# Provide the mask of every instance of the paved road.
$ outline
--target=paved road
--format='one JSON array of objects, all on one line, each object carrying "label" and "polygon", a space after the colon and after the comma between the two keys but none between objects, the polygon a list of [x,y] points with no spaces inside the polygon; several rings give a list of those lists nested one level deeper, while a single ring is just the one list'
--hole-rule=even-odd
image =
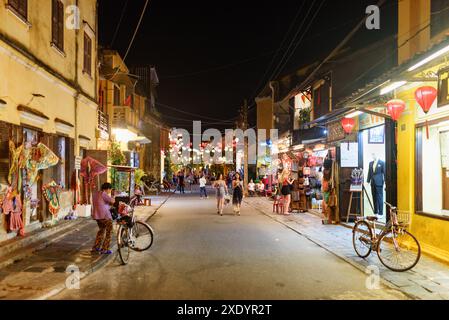
[{"label": "paved road", "polygon": [[401,292],[381,286],[378,290],[370,290],[366,288],[367,275],[325,250],[280,224],[250,208],[243,208],[241,216],[233,216],[231,207],[227,208],[223,217],[216,214],[214,199],[200,200],[198,195],[174,195],[152,219],[151,223],[157,234],[154,246],[147,252],[132,254],[130,264],[122,267],[116,261],[82,281],[80,290],[65,290],[53,299],[244,299],[391,299],[407,299]]}]

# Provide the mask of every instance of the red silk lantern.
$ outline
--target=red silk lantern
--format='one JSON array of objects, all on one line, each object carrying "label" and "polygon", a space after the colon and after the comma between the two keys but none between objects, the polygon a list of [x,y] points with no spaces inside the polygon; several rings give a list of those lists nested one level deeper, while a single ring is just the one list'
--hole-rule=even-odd
[{"label": "red silk lantern", "polygon": [[[419,88],[415,91],[415,98],[421,107],[424,113],[427,114],[431,108],[437,96],[437,91],[434,87],[428,86],[424,86]],[[429,131],[428,122],[426,119],[426,131],[427,139],[429,139]]]},{"label": "red silk lantern", "polygon": [[386,105],[388,114],[391,116],[394,121],[397,121],[400,117],[405,109],[405,102],[401,100],[397,99],[393,99],[395,100],[390,100]]},{"label": "red silk lantern", "polygon": [[343,118],[341,121],[342,126],[346,134],[350,134],[352,131],[355,125],[355,120],[352,118]]}]

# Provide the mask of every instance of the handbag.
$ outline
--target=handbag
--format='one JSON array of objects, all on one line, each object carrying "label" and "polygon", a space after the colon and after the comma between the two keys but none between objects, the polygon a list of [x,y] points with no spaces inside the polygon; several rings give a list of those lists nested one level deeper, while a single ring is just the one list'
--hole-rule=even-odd
[{"label": "handbag", "polygon": [[337,205],[337,196],[335,192],[335,190],[333,190],[330,195],[329,197],[328,206],[331,207],[336,207]]}]

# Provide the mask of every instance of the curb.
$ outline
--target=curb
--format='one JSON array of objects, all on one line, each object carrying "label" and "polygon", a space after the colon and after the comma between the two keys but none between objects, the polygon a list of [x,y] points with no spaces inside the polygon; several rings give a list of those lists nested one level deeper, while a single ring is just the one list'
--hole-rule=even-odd
[{"label": "curb", "polygon": [[[261,209],[256,206],[252,206],[259,212],[271,219],[283,225],[289,229],[310,241],[330,253],[337,257],[356,268],[365,274],[366,268],[359,264],[348,258],[343,255],[329,249],[325,244],[320,241],[315,239],[308,235],[294,228],[283,221],[266,213]],[[389,281],[381,277],[380,278],[381,283],[390,288],[398,291],[402,293],[411,299],[418,300],[422,300],[419,297],[403,291],[401,288],[395,285]],[[347,226],[343,226],[347,228]],[[248,202],[245,203],[249,204]]]},{"label": "curb", "polygon": [[[90,220],[82,220],[80,219],[72,224],[68,223],[63,227],[59,229],[53,230],[46,230],[42,231],[49,233],[42,239],[44,240],[39,240],[24,247],[20,249],[22,250],[17,249],[16,251],[23,251],[15,255],[14,254],[15,251],[11,252],[12,256],[4,260],[0,261],[0,268],[4,268],[16,262],[24,259],[32,255],[35,251],[41,250],[65,236],[73,232],[76,232],[76,229],[68,230],[67,229],[75,227],[76,228],[82,228],[83,226],[88,224]],[[45,239],[48,237],[55,236],[53,235],[58,235],[48,240]]]},{"label": "curb", "polygon": [[[109,255],[105,256],[101,256],[97,261],[93,263],[88,267],[86,271],[82,272],[79,279],[80,282],[88,276],[92,274],[102,268],[106,266],[111,262],[117,258],[117,244],[115,243],[110,250],[116,253]],[[54,287],[48,292],[44,294],[38,296],[34,298],[30,298],[30,300],[46,300],[62,292],[67,289],[65,283]],[[171,198],[172,194],[170,194],[144,221],[147,222],[152,218],[167,201]]]}]

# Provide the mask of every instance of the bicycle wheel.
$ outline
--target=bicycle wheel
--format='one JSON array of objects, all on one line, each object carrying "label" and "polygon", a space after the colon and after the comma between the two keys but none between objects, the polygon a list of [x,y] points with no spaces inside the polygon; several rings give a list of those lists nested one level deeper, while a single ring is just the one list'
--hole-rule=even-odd
[{"label": "bicycle wheel", "polygon": [[131,249],[135,251],[144,251],[148,249],[152,246],[153,242],[154,233],[151,227],[147,224],[141,221],[137,221],[132,228],[132,234],[130,244]]},{"label": "bicycle wheel", "polygon": [[118,230],[117,237],[117,243],[119,255],[121,261],[124,266],[128,263],[130,254],[130,248],[128,243],[129,241],[129,232],[127,227],[121,226],[120,226]]},{"label": "bicycle wheel", "polygon": [[414,236],[406,230],[400,227],[396,227],[392,230],[389,230],[387,233],[383,234],[379,240],[377,251],[378,256],[383,265],[384,265],[391,270],[399,272],[407,271],[413,268],[419,261],[421,254],[420,244]]},{"label": "bicycle wheel", "polygon": [[355,224],[353,231],[353,246],[355,251],[359,257],[364,258],[368,257],[372,250],[372,241],[373,235],[372,230],[369,224],[365,221],[360,221]]}]

